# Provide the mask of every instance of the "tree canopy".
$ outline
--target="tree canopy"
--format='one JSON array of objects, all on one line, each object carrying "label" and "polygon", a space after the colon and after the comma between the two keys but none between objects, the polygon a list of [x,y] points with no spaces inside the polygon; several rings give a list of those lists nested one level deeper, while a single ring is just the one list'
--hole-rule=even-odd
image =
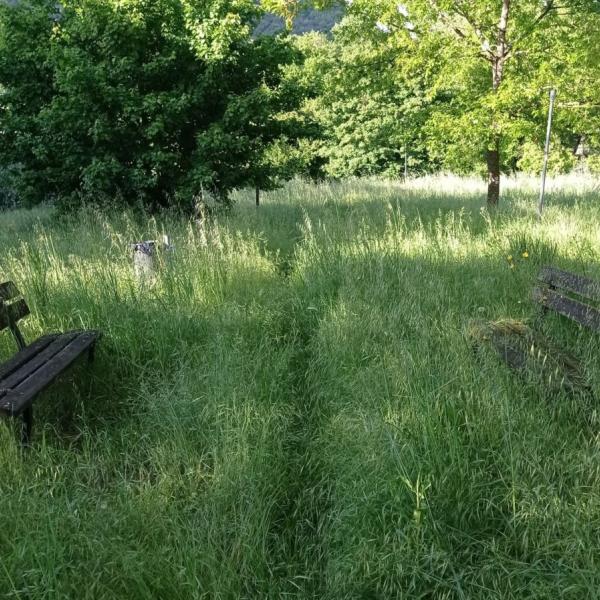
[{"label": "tree canopy", "polygon": [[0,119],[3,141],[0,147],[0,164],[17,166],[16,184],[22,198],[31,204],[53,197],[72,203],[118,198],[154,209],[176,203],[190,204],[193,197],[206,188],[224,199],[230,189],[249,184],[268,188],[286,169],[275,149],[294,142],[297,129],[293,111],[300,98],[283,80],[283,67],[295,61],[298,55],[287,39],[272,37],[252,38],[252,31],[258,12],[252,0],[215,0],[200,3],[183,0],[66,0],[57,11],[54,1],[33,0],[0,8]]},{"label": "tree canopy", "polygon": [[[321,76],[323,107],[319,116],[333,139],[330,167],[336,172],[336,157],[346,146],[345,139],[363,155],[365,147],[385,153],[386,144],[375,134],[379,129],[398,155],[406,139],[419,155],[425,149],[429,168],[445,167],[459,172],[473,172],[486,163],[489,181],[488,203],[498,203],[500,172],[534,165],[543,138],[548,89],[558,87],[562,105],[557,120],[557,134],[564,148],[571,146],[580,134],[596,139],[600,123],[597,103],[600,68],[600,3],[596,0],[569,0],[565,2],[529,0],[517,4],[508,0],[407,0],[403,3],[389,0],[353,0],[347,3],[347,17],[334,31],[334,40],[316,55]],[[291,19],[302,2],[285,2],[282,11]],[[362,171],[349,160],[342,160],[347,170]],[[360,137],[371,136],[372,143]],[[369,122],[376,127],[364,127]]]}]

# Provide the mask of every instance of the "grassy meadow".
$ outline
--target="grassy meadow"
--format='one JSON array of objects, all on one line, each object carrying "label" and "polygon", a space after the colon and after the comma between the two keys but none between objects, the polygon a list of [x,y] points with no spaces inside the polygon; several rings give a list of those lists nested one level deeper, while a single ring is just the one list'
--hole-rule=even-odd
[{"label": "grassy meadow", "polygon": [[[518,378],[491,353],[476,359],[464,332],[469,319],[535,318],[530,292],[538,269],[548,263],[600,278],[600,191],[596,182],[583,178],[551,182],[544,221],[536,219],[537,182],[508,181],[499,212],[487,214],[483,184],[448,177],[403,184],[369,179],[314,186],[297,182],[263,196],[260,209],[253,206],[253,192],[239,192],[234,213],[217,219],[203,235],[194,224],[172,214],[153,220],[129,214],[105,216],[90,209],[66,220],[45,209],[0,213],[0,280],[14,279],[30,303],[33,315],[22,324],[29,340],[48,331],[87,327],[104,331],[92,368],[84,360],[37,400],[33,448],[22,455],[10,423],[0,426],[0,599],[286,598],[348,599],[591,598],[600,597],[600,424],[594,404],[575,395],[548,393],[542,386]],[[543,329],[582,360],[593,390],[600,391],[599,337],[550,316]],[[154,282],[136,283],[128,243],[167,232],[175,248]],[[0,358],[14,351],[9,334],[0,334]]]}]

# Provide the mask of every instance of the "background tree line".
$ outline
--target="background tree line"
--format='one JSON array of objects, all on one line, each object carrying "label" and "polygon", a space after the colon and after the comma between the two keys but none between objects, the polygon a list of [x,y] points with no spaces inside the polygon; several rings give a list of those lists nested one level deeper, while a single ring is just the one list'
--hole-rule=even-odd
[{"label": "background tree line", "polygon": [[[488,173],[490,205],[498,202],[500,172],[540,170],[549,87],[558,87],[559,100],[550,167],[557,171],[575,168],[574,148],[583,138],[591,149],[600,146],[600,4],[599,0],[525,0],[407,0],[402,4],[388,0],[355,0],[348,2],[289,0],[141,0],[67,0],[59,5],[49,0],[30,0],[0,7],[0,153],[5,203],[16,199],[31,205],[51,198],[66,207],[84,202],[137,204],[151,210],[178,204],[188,210],[207,191],[226,203],[230,190],[249,185],[267,189],[298,173],[315,177],[383,174],[400,176],[407,160],[411,173],[451,170],[460,173]],[[263,11],[279,14],[289,29],[306,8],[335,8],[335,14],[324,13],[324,22],[340,21],[329,33],[260,35]],[[598,168],[598,157],[590,156],[589,167]]]}]

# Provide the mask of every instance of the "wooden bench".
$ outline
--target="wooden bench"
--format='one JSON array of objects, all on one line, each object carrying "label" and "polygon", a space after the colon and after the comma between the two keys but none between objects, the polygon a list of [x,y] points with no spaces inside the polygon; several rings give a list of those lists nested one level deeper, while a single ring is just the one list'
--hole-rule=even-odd
[{"label": "wooden bench", "polygon": [[96,331],[75,331],[46,335],[27,345],[17,324],[19,320],[30,314],[30,310],[13,282],[0,283],[0,332],[8,327],[15,338],[19,351],[5,363],[0,363],[0,415],[23,418],[21,442],[27,446],[31,439],[33,420],[32,404],[37,395],[50,384],[80,356],[87,351],[89,360],[93,360],[95,344],[101,334]]},{"label": "wooden bench", "polygon": [[[531,327],[519,321],[511,320],[484,323],[477,321],[470,323],[470,336],[478,342],[488,341],[508,366],[515,370],[535,374],[553,388],[590,391],[580,363],[571,355],[557,346],[555,342],[542,334],[535,326]],[[600,282],[552,267],[544,267],[539,274],[532,295],[534,302],[541,307],[540,317],[554,312],[575,322],[581,326],[600,333],[600,310],[589,302],[600,302]]]}]

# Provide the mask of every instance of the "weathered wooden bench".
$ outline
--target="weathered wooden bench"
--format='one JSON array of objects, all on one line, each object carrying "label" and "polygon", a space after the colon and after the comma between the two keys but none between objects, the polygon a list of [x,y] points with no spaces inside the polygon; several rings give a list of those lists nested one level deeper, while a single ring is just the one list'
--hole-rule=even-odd
[{"label": "weathered wooden bench", "polygon": [[5,363],[0,363],[0,415],[23,418],[21,442],[27,446],[31,439],[33,423],[33,402],[37,395],[49,385],[80,356],[87,351],[89,360],[93,360],[95,344],[101,334],[96,331],[75,331],[46,335],[27,345],[17,324],[19,320],[30,314],[30,310],[13,282],[0,283],[0,332],[7,328],[11,331],[19,349],[17,353]]},{"label": "weathered wooden bench", "polygon": [[[478,342],[488,341],[508,366],[515,370],[535,374],[552,388],[589,391],[585,375],[579,361],[538,330],[535,326],[531,327],[519,321],[511,320],[504,320],[493,322],[474,321],[470,325],[470,336]],[[595,332],[600,332],[600,310],[590,303],[600,303],[600,282],[552,267],[544,267],[540,272],[532,294],[534,302],[541,307],[540,318],[551,312],[559,314]]]}]

